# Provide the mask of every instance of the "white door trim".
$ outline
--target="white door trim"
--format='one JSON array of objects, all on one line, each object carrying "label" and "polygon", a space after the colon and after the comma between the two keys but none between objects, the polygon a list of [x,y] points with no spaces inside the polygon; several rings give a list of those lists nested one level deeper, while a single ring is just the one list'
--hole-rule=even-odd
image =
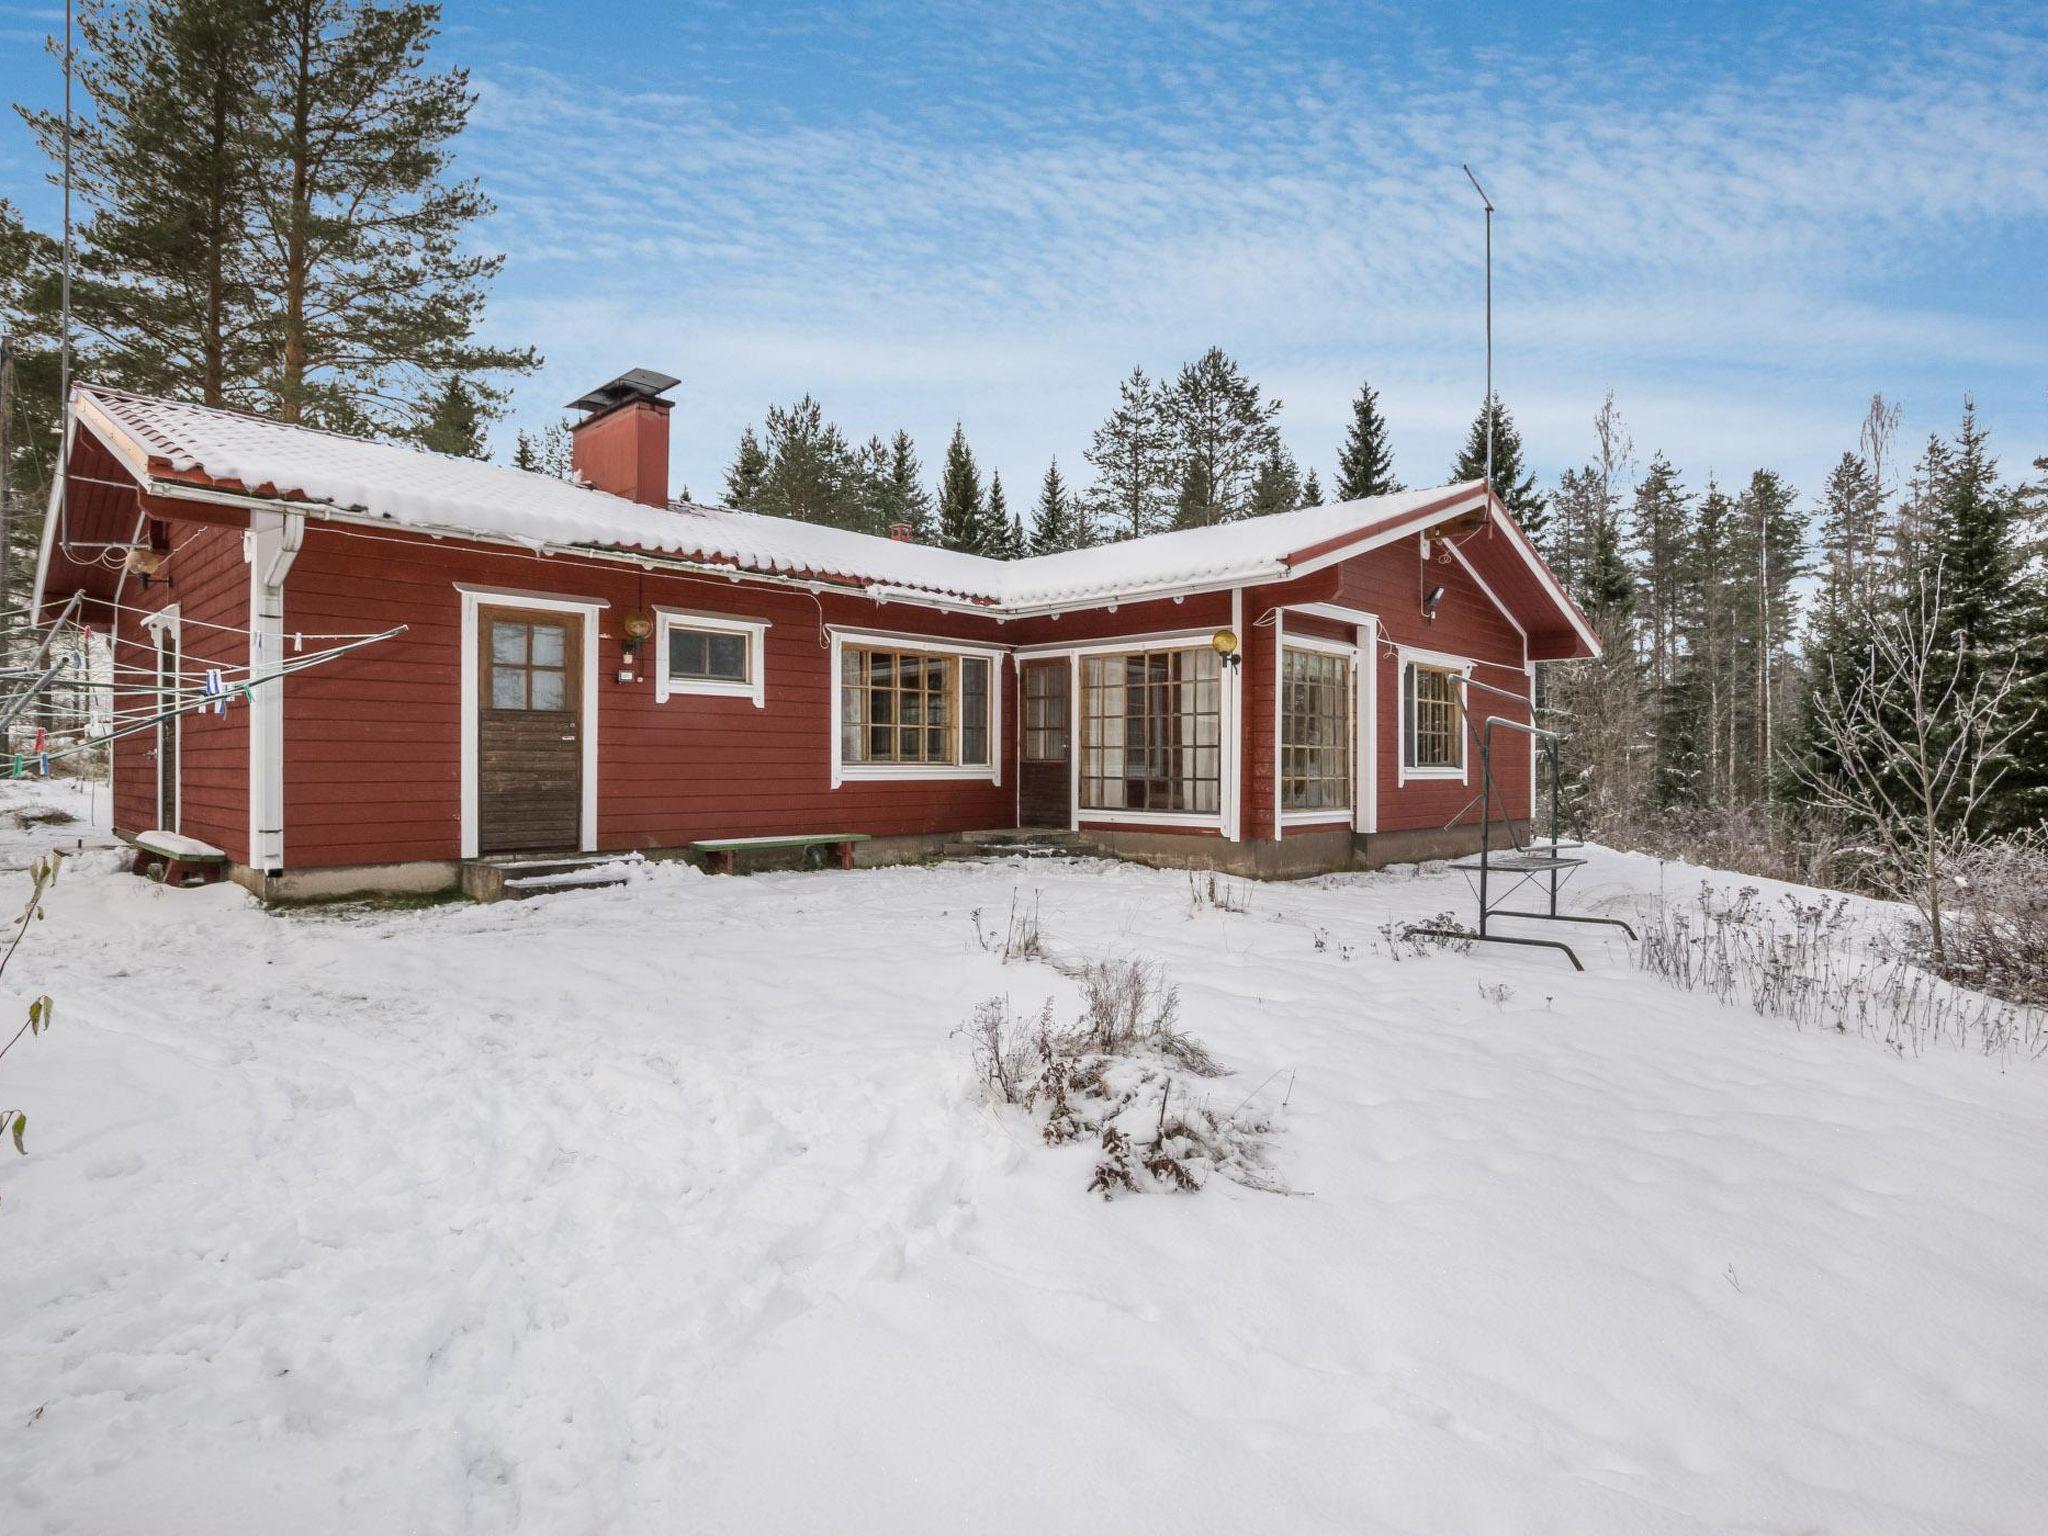
[{"label": "white door trim", "polygon": [[582,615],[583,620],[582,669],[580,851],[591,852],[597,848],[598,702],[598,618],[607,604],[603,600],[544,596],[522,591],[498,590],[462,584],[458,588],[461,601],[461,858],[477,858],[479,845],[478,775],[479,763],[478,720],[479,683],[477,663],[479,639],[478,616],[480,606],[498,606]]}]

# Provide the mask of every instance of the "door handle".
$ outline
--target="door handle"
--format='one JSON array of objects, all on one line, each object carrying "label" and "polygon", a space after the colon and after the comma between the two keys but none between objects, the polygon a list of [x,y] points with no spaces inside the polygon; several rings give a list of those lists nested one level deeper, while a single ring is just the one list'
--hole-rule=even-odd
[{"label": "door handle", "polygon": [[574,741],[578,738],[574,732],[562,735],[559,739],[563,741]]}]

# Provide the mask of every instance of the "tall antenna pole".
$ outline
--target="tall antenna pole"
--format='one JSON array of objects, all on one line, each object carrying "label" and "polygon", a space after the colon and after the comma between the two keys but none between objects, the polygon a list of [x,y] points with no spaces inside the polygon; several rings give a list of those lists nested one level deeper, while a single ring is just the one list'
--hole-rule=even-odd
[{"label": "tall antenna pole", "polygon": [[[62,250],[60,348],[59,442],[57,476],[60,517],[58,533],[60,547],[68,534],[68,464],[70,436],[68,429],[69,392],[72,357],[71,293],[73,262],[72,190],[73,186],[72,109],[73,61],[73,0],[65,0]],[[40,615],[31,612],[30,621],[35,622]]]},{"label": "tall antenna pole", "polygon": [[1486,445],[1486,462],[1485,477],[1490,493],[1493,487],[1494,419],[1495,415],[1492,356],[1491,218],[1495,210],[1488,197],[1467,164],[1462,168],[1482,201],[1484,212],[1485,242],[1485,311],[1486,391],[1484,408]]}]

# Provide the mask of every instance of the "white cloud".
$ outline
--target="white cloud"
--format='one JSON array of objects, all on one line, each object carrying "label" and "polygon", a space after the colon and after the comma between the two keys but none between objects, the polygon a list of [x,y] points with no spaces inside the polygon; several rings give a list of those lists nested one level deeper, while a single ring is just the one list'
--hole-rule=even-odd
[{"label": "white cloud", "polygon": [[2048,216],[2048,50],[2027,12],[1885,12],[1888,48],[1861,56],[1818,23],[1782,23],[1749,40],[1622,53],[1597,37],[1457,56],[1397,15],[1382,21],[1377,58],[1320,61],[1272,41],[1313,35],[1300,12],[1160,9],[1149,18],[1063,5],[938,11],[921,56],[876,73],[877,18],[857,8],[814,23],[874,77],[921,82],[859,107],[779,106],[746,90],[743,66],[676,81],[572,79],[515,58],[477,70],[484,101],[466,151],[502,208],[486,237],[512,256],[495,327],[537,341],[554,361],[520,403],[535,421],[595,379],[639,363],[686,375],[678,474],[706,493],[740,425],[808,388],[857,436],[908,425],[932,457],[953,420],[1021,487],[1056,453],[1071,466],[1131,362],[1167,369],[1215,341],[1289,402],[1285,422],[1297,452],[1327,471],[1352,387],[1372,376],[1392,416],[1404,475],[1426,481],[1446,463],[1480,394],[1478,211],[1457,164],[1472,158],[1495,196],[1498,377],[1546,471],[1584,454],[1590,412],[1611,385],[1645,445],[1664,445],[1694,479],[1770,460],[1807,485],[1853,436],[1859,400],[1876,388],[1905,396],[1922,429],[1951,421],[1963,387],[1976,386],[2010,456],[2048,436],[2039,360],[2048,350],[2048,318],[2011,277]]}]

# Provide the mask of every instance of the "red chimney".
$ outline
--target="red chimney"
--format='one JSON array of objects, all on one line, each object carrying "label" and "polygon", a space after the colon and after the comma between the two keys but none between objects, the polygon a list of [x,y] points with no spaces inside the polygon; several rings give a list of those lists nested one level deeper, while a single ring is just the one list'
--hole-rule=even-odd
[{"label": "red chimney", "polygon": [[910,523],[902,521],[895,521],[890,524],[889,535],[893,541],[909,543],[913,541],[913,528]]},{"label": "red chimney", "polygon": [[570,407],[591,413],[572,426],[572,466],[583,480],[599,489],[654,507],[668,506],[669,414],[673,403],[658,397],[680,380],[649,370],[634,369],[570,403]]}]

